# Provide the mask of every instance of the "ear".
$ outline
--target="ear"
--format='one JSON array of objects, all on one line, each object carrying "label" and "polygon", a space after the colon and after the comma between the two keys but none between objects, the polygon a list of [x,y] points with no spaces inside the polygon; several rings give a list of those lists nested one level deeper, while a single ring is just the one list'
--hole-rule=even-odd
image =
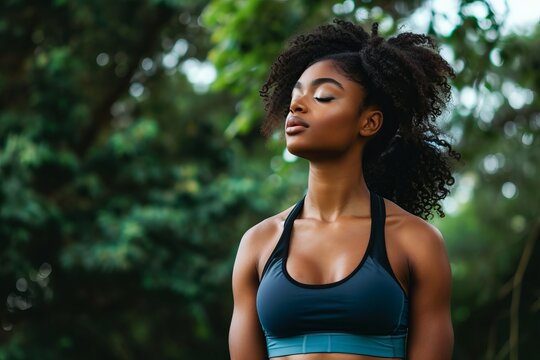
[{"label": "ear", "polygon": [[358,132],[360,136],[365,137],[370,137],[374,135],[379,131],[382,126],[383,122],[383,113],[379,109],[375,108],[369,108],[362,113],[359,124],[359,128]]}]

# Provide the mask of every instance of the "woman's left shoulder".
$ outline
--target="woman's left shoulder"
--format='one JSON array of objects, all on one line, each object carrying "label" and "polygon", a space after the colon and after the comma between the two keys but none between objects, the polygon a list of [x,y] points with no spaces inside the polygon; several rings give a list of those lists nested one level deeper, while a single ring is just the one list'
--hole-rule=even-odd
[{"label": "woman's left shoulder", "polygon": [[387,211],[387,231],[391,233],[391,238],[398,243],[400,248],[404,251],[409,259],[415,259],[420,260],[423,258],[427,260],[432,257],[441,257],[446,258],[446,252],[445,243],[442,234],[436,227],[425,220],[405,210],[386,198],[385,203]]}]

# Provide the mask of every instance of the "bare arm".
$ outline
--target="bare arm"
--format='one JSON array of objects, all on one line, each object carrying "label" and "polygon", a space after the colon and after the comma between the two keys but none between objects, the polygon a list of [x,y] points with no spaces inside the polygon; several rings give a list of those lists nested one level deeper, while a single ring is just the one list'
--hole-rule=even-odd
[{"label": "bare arm", "polygon": [[452,356],[453,345],[454,341],[450,309],[451,285],[451,274],[449,262],[442,237],[438,230],[427,224],[423,224],[422,229],[416,229],[418,242],[410,252],[410,261],[412,277],[410,296],[410,324],[408,340],[408,360],[450,360]]},{"label": "bare arm", "polygon": [[256,308],[256,296],[258,285],[257,260],[257,254],[259,253],[254,245],[254,231],[250,230],[244,236],[240,244],[234,265],[232,282],[234,303],[234,307],[229,334],[229,347],[231,360],[264,360],[268,359],[264,337],[258,319]]}]

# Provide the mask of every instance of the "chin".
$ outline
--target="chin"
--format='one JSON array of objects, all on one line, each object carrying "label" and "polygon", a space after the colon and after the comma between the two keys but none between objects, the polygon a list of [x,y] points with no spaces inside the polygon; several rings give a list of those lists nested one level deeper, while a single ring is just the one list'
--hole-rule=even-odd
[{"label": "chin", "polygon": [[287,143],[287,150],[292,154],[298,157],[308,160],[323,160],[334,159],[338,157],[343,154],[344,151],[329,147],[317,146],[301,144],[293,144]]},{"label": "chin", "polygon": [[291,141],[288,140],[286,146],[288,151],[292,154],[299,157],[305,158],[307,154],[311,153],[316,150],[309,144],[304,143],[300,141],[295,141],[298,139],[294,139]]}]

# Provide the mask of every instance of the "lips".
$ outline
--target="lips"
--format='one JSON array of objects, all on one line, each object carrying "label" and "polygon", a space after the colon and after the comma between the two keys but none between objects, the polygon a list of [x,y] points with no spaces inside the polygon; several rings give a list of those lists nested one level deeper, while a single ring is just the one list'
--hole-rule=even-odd
[{"label": "lips", "polygon": [[292,115],[294,116],[289,116],[286,121],[286,128],[285,130],[288,135],[293,135],[303,131],[308,128],[309,128],[309,124],[299,117]]}]

